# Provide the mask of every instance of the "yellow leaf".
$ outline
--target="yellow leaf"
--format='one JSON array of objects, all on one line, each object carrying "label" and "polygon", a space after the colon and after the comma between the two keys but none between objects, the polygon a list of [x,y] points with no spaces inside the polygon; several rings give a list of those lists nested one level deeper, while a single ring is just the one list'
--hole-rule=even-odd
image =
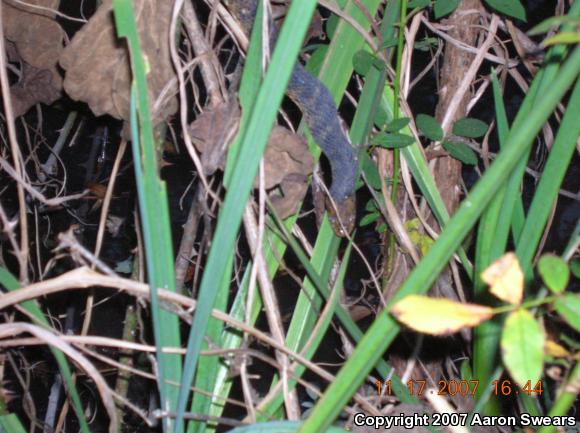
[{"label": "yellow leaf", "polygon": [[474,304],[467,304],[451,301],[447,299],[432,298],[416,295],[411,295],[404,298],[393,306],[390,311],[398,320],[410,328],[420,332],[435,335],[441,335],[450,334],[456,332],[462,328],[476,326],[483,321],[488,319],[492,316],[493,312],[491,308]]},{"label": "yellow leaf", "polygon": [[520,305],[523,297],[524,281],[524,276],[521,269],[516,255],[510,252],[501,257],[489,266],[481,275],[482,280],[490,286],[490,292],[498,298],[514,305]]},{"label": "yellow leaf", "polygon": [[555,358],[566,358],[570,356],[570,354],[564,347],[554,341],[548,340],[545,343],[545,349],[547,353],[548,354]]}]

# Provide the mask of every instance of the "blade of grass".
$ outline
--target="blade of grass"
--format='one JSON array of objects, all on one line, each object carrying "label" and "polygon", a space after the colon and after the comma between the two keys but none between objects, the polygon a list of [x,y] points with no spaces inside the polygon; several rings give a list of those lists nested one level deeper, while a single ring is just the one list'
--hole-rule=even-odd
[{"label": "blade of grass", "polygon": [[[218,356],[207,356],[200,358],[198,371],[195,383],[196,389],[202,390],[211,393],[216,385],[216,377],[220,368],[220,360]],[[224,326],[223,322],[214,318],[209,318],[206,334],[206,341],[203,342],[202,349],[209,348],[208,341],[217,347],[224,348],[222,339],[224,331]],[[221,283],[216,289],[218,294],[213,308],[221,311],[225,311],[227,307],[231,282],[229,273],[224,273]],[[210,410],[211,398],[204,393],[199,392],[194,394],[190,412],[205,414]],[[188,431],[203,432],[206,428],[207,423],[203,421],[188,423]],[[232,269],[233,255],[230,255],[230,262],[226,266],[227,269]]]},{"label": "blade of grass", "polygon": [[[181,379],[181,360],[179,355],[167,353],[163,350],[164,346],[179,347],[181,342],[177,316],[160,308],[157,293],[157,287],[176,292],[172,252],[173,252],[165,185],[159,177],[159,168],[148,97],[147,74],[146,62],[141,49],[132,2],[128,0],[113,0],[113,7],[116,27],[119,36],[127,39],[129,49],[133,79],[131,91],[131,121],[132,145],[141,219],[143,226],[143,230],[148,276],[151,288],[151,303],[153,322],[153,330],[157,352],[157,377],[161,400],[161,407],[166,410],[174,410],[177,404],[178,389],[165,380],[179,383]],[[164,419],[163,427],[166,432],[171,429],[172,420],[168,417]]]},{"label": "blade of grass", "polygon": [[534,195],[522,233],[516,249],[517,254],[524,272],[531,276],[532,266],[532,261],[558,193],[574,152],[576,141],[580,133],[580,93],[580,81],[577,82],[569,101],[547,161],[541,178]]},{"label": "blade of grass", "polygon": [[[83,433],[89,433],[90,431],[84,415],[84,412],[80,397],[69,365],[64,353],[50,345],[49,348],[55,358],[64,381],[65,386],[70,396],[74,410]],[[48,329],[53,330],[37,302],[34,300],[23,302],[20,304],[34,319],[38,324]],[[0,267],[0,282],[8,291],[14,291],[20,289],[20,284],[16,277],[10,273],[7,269]]]},{"label": "blade of grass", "polygon": [[[500,219],[501,208],[506,192],[506,186],[501,186],[480,219],[476,241],[474,291],[477,302],[492,306],[497,301],[489,295],[485,285],[480,277],[481,272],[485,269],[498,257],[499,251],[493,252],[494,246],[497,242],[497,226]],[[497,360],[497,350],[502,321],[502,317],[493,317],[492,319],[478,327],[474,333],[474,346],[473,367],[475,377],[481,377],[482,383],[488,384],[487,378],[490,378]],[[500,148],[503,148],[509,132],[509,126],[499,84],[495,72],[492,77],[492,82],[495,106],[496,118]],[[499,413],[498,398],[490,398],[486,405],[486,414],[495,415]],[[481,398],[488,387],[483,385],[478,391],[478,397]],[[508,224],[504,220],[503,224]]]},{"label": "blade of grass", "polygon": [[[22,424],[16,414],[2,414],[0,417],[0,432],[5,433],[24,433],[28,432],[24,428]],[[3,408],[0,408],[0,413],[5,411]],[[4,405],[1,402],[0,405]]]},{"label": "blade of grass", "polygon": [[[541,101],[545,93],[550,91],[552,81],[558,72],[563,59],[568,49],[565,45],[558,45],[553,47],[547,52],[543,67],[535,77],[533,82],[539,84],[536,86],[531,86],[514,122],[514,128],[520,122],[527,123],[527,118],[526,114],[534,110],[537,103]],[[523,220],[520,218],[513,219],[512,217],[516,201],[520,200],[520,188],[531,149],[530,148],[513,172],[509,179],[507,186],[503,204],[501,208],[500,221],[512,221],[514,228],[514,241],[517,246],[521,234]],[[509,228],[509,224],[497,226],[498,233],[496,233],[497,245],[494,251],[503,251],[507,242]],[[571,7],[568,15],[572,17],[576,17],[580,16],[580,3],[574,3]],[[564,30],[571,28],[569,24],[564,26]]]},{"label": "blade of grass", "polygon": [[[242,108],[242,116],[238,133],[228,152],[224,180],[225,189],[230,189],[231,175],[236,164],[242,139],[244,137],[248,122],[262,79],[262,18],[262,3],[259,1],[256,16],[256,24],[252,30],[250,41],[242,76],[239,94],[240,104]],[[199,393],[194,396],[194,405],[191,412],[198,413],[207,413],[207,411],[214,416],[221,416],[224,406],[220,397],[228,395],[233,381],[228,380],[230,371],[229,366],[225,363],[216,362],[213,369],[206,369],[203,357],[200,363],[200,370],[204,371],[204,375],[198,374],[195,383],[196,388],[201,387],[205,389],[208,385],[213,385],[213,397]],[[244,321],[245,302],[244,297],[248,290],[249,272],[252,265],[250,261],[240,287],[237,293],[231,313]],[[222,334],[223,342],[219,347],[233,349],[239,348],[243,340],[239,333],[226,330]],[[260,294],[256,294],[252,308],[252,324],[255,322],[262,306]],[[188,432],[195,433],[203,431],[206,427],[206,422],[188,422]],[[229,290],[230,279],[222,279],[222,285],[219,290]],[[216,331],[212,331],[211,320],[207,330],[208,337]],[[229,276],[232,264],[228,264],[224,273]],[[271,271],[275,272],[276,267]]]},{"label": "blade of grass", "polygon": [[[445,229],[424,258],[412,272],[391,301],[389,307],[402,298],[413,293],[425,293],[473,226],[501,184],[520,160],[541,127],[580,72],[580,47],[577,47],[552,82],[551,91],[547,93],[530,114],[524,128],[520,125],[514,126],[508,138],[506,147],[461,204]],[[377,317],[333,382],[316,405],[307,420],[300,429],[300,433],[314,433],[324,430],[335,418],[375,363],[398,334],[400,327],[389,313],[389,308],[385,308]]]},{"label": "blade of grass", "polygon": [[[233,381],[230,376],[230,363],[219,363],[219,367],[215,374],[215,382],[213,390],[213,397],[211,401],[211,406],[208,412],[210,416],[218,417],[222,415],[225,406],[223,398],[229,395]],[[233,302],[229,315],[237,320],[244,321],[246,313],[246,302],[249,286],[249,279],[252,266],[252,262],[249,262]],[[241,332],[235,329],[226,328],[221,336],[222,344],[220,347],[226,350],[231,349],[237,349],[241,347],[243,340]],[[250,307],[251,310],[249,324],[254,324],[261,310],[262,304],[259,291],[257,291],[253,303]]]}]

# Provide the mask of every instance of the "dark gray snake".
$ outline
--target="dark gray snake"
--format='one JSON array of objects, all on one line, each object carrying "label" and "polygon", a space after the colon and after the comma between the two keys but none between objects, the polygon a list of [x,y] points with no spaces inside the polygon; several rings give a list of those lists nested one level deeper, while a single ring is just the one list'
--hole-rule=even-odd
[{"label": "dark gray snake", "polygon": [[[334,203],[327,202],[327,208],[333,229],[338,236],[346,236],[354,227],[356,210],[355,189],[358,167],[357,157],[349,140],[342,129],[333,98],[329,91],[320,80],[309,73],[298,61],[292,73],[287,89],[287,94],[301,110],[313,137],[331,164],[332,183],[329,191]],[[250,34],[257,8],[257,0],[225,0],[226,5],[234,17],[238,20],[246,35]],[[271,46],[275,43],[278,32],[274,25],[271,25]]]}]

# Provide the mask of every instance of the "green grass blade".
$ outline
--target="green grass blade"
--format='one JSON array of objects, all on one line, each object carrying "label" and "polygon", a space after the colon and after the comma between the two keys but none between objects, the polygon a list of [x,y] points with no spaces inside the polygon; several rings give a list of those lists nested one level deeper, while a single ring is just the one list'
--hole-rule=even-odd
[{"label": "green grass blade", "polygon": [[[229,395],[233,382],[230,376],[230,364],[221,362],[217,371],[214,377],[214,383],[212,404],[209,410],[209,415],[217,417],[221,416],[225,407],[223,397]],[[245,322],[246,308],[246,299],[248,294],[249,284],[249,279],[252,266],[252,262],[249,262],[230,310],[229,315],[235,319]],[[241,347],[243,340],[243,336],[241,332],[235,329],[226,328],[221,336],[222,346],[223,349],[237,349]],[[254,324],[261,310],[262,304],[259,291],[257,291],[251,308],[249,324]]]},{"label": "green grass blade", "polygon": [[0,432],[5,433],[27,433],[26,429],[25,429],[16,414],[2,414],[0,417]]},{"label": "green grass blade", "polygon": [[[157,376],[161,399],[161,408],[174,410],[177,404],[178,389],[165,381],[181,382],[181,360],[179,355],[164,353],[163,346],[179,347],[180,343],[179,323],[177,316],[160,308],[156,288],[162,288],[175,292],[173,252],[165,185],[159,177],[159,168],[148,97],[146,60],[141,50],[132,3],[128,0],[114,0],[113,5],[116,27],[120,37],[125,37],[128,43],[133,77],[131,96],[131,120],[132,144],[141,218],[143,226],[143,233],[149,282],[151,287],[151,303],[154,335],[157,352]],[[168,416],[163,424],[164,431],[170,431],[172,422]]]},{"label": "green grass blade", "polygon": [[[84,415],[84,412],[80,397],[67,360],[64,354],[52,346],[48,346],[53,355],[59,367],[60,372],[63,378],[66,389],[70,395],[73,407],[83,433],[89,433],[90,431]],[[22,302],[20,305],[34,317],[38,324],[48,329],[52,329],[49,323],[38,304],[35,300]],[[20,289],[20,283],[9,271],[0,266],[0,284],[10,291],[14,291]],[[13,422],[11,419],[7,421]],[[13,430],[6,430],[10,432]]]},{"label": "green grass blade", "polygon": [[[465,236],[473,226],[499,187],[520,160],[541,127],[580,72],[580,47],[577,47],[552,82],[551,91],[545,94],[542,100],[529,115],[525,127],[514,127],[510,133],[506,147],[461,204],[445,229],[427,254],[405,281],[388,306],[412,293],[425,293],[437,277]],[[399,326],[389,314],[387,307],[376,319],[356,348],[352,355],[314,408],[310,416],[299,431],[303,433],[312,433],[323,431],[335,418],[370,370],[399,332]]]},{"label": "green grass blade", "polygon": [[[506,186],[501,186],[483,214],[479,223],[476,242],[474,286],[475,299],[480,303],[489,304],[495,302],[487,293],[486,286],[480,278],[480,273],[495,259],[499,256],[500,251],[494,252],[494,245],[499,245],[497,227],[506,190]],[[475,329],[473,364],[474,377],[481,378],[482,383],[487,384],[494,370],[501,325],[501,318],[495,317]],[[509,133],[509,127],[505,108],[496,75],[494,74],[492,79],[498,134],[501,149]],[[497,399],[491,399],[485,408],[488,415],[495,414],[499,409],[497,405]],[[479,389],[478,396],[481,397],[487,388],[483,386]],[[503,232],[508,233],[505,227]],[[504,220],[503,224],[508,225]]]},{"label": "green grass blade", "polygon": [[[548,52],[545,59],[544,65],[538,73],[529,89],[525,99],[514,122],[514,127],[519,127],[520,123],[524,123],[528,122],[527,114],[534,110],[537,104],[540,103],[546,93],[551,91],[551,87],[552,81],[558,72],[561,64],[561,59],[565,57],[567,47],[563,45],[558,45],[551,48]],[[520,195],[520,188],[531,149],[531,147],[524,156],[510,177],[507,184],[506,193],[501,209],[500,218],[501,221],[512,221],[514,233],[514,240],[517,246],[521,234],[523,219],[519,217],[512,218],[516,202],[521,200]],[[504,251],[507,241],[509,227],[506,225],[499,225],[497,235],[498,241],[497,250]],[[580,16],[580,4],[576,3],[571,6],[568,16],[575,17]]]},{"label": "green grass blade", "polygon": [[[202,390],[212,393],[216,384],[216,378],[221,366],[220,360],[218,356],[207,356],[200,358],[198,371],[195,383],[196,389]],[[211,341],[217,347],[224,348],[222,337],[224,326],[223,322],[214,318],[210,318],[206,332],[207,340]],[[230,280],[229,273],[224,273],[221,283],[216,289],[218,293],[214,308],[220,311],[225,311],[227,307],[230,287]],[[200,392],[194,394],[191,410],[192,413],[200,413],[205,414],[209,412],[212,401],[210,397]],[[188,426],[188,431],[201,432],[205,430],[206,426],[206,422],[201,421],[199,422],[190,422]],[[230,262],[225,268],[232,269],[233,255],[230,255]],[[209,348],[208,341],[203,341],[202,349]]]},{"label": "green grass blade", "polygon": [[516,251],[523,270],[529,273],[532,267],[532,261],[538,245],[569,164],[574,153],[576,141],[580,133],[580,91],[580,80],[575,86],[569,101],[547,161],[541,178],[534,195]]}]

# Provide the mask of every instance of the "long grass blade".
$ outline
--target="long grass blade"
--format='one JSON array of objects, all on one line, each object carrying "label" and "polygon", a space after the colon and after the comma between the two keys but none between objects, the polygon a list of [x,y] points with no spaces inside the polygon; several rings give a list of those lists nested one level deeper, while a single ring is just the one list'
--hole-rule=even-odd
[{"label": "long grass blade", "polygon": [[[177,404],[178,389],[165,380],[179,383],[181,379],[181,361],[179,355],[164,353],[164,346],[177,347],[181,344],[178,317],[160,308],[157,292],[157,287],[175,292],[175,284],[173,254],[167,197],[165,185],[159,177],[159,166],[148,97],[147,74],[146,63],[141,49],[132,2],[128,0],[114,0],[113,5],[116,26],[119,35],[127,39],[130,55],[133,78],[131,94],[131,121],[132,145],[141,219],[143,226],[143,233],[149,282],[151,287],[151,303],[154,335],[157,352],[157,377],[161,400],[161,404],[164,409],[174,410]],[[172,422],[168,416],[164,421],[164,431],[170,431]]]}]

